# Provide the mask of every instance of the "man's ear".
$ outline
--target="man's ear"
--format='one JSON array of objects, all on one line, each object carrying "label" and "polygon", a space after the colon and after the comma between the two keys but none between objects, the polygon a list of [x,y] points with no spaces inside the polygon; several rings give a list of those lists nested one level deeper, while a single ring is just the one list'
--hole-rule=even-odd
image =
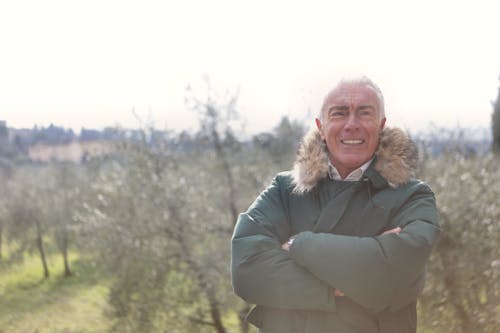
[{"label": "man's ear", "polygon": [[324,140],[325,138],[323,134],[322,124],[321,123],[320,119],[316,118],[315,119],[316,125],[320,134],[321,138]]},{"label": "man's ear", "polygon": [[380,125],[380,130],[382,131],[384,129],[386,121],[386,117],[385,117],[381,120]]}]

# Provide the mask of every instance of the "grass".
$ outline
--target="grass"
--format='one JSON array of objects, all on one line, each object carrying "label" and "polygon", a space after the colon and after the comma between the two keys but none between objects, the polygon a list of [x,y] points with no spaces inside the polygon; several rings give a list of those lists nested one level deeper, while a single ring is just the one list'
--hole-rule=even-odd
[{"label": "grass", "polygon": [[75,275],[68,277],[63,277],[62,257],[56,254],[48,256],[50,278],[44,279],[40,259],[35,256],[28,256],[20,263],[9,265],[0,263],[0,333],[91,333],[104,332],[109,329],[111,322],[104,314],[107,308],[106,298],[108,290],[107,281],[91,262],[83,259],[72,253],[70,257],[70,266]]},{"label": "grass", "polygon": [[[5,261],[0,261],[0,333],[103,333],[109,331],[112,321],[104,314],[109,309],[107,303],[108,286],[110,281],[95,265],[91,260],[80,257],[74,253],[70,253],[70,266],[75,275],[67,278],[63,276],[62,258],[58,253],[47,256],[51,276],[47,279],[43,279],[43,272],[40,260],[37,256],[26,256],[22,262],[8,265]],[[237,332],[238,320],[234,312],[229,312],[224,319],[226,324]],[[423,333],[436,333],[433,329],[426,327],[420,321],[418,332]],[[251,332],[257,331],[253,328]]]}]

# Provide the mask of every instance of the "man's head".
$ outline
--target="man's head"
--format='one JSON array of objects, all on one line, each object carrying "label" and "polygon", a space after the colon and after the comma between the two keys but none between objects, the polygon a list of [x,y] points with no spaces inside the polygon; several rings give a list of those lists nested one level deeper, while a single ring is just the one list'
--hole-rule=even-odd
[{"label": "man's head", "polygon": [[325,97],[319,118],[316,119],[316,123],[322,137],[326,142],[332,164],[336,167],[343,178],[351,172],[371,159],[378,145],[380,133],[386,122],[383,96],[379,88],[367,77],[360,78],[341,80]]}]

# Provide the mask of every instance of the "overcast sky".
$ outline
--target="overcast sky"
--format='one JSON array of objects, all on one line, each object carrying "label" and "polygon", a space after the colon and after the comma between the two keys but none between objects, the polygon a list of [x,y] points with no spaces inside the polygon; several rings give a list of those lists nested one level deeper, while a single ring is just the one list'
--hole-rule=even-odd
[{"label": "overcast sky", "polygon": [[46,126],[51,123],[75,129],[120,125],[134,128],[140,126],[131,109],[144,120],[152,120],[158,128],[196,129],[195,113],[185,107],[186,86],[191,85],[196,96],[204,99],[205,77],[209,76],[212,89],[220,93],[239,91],[238,108],[249,132],[268,130],[284,115],[312,123],[312,117],[319,107],[323,96],[341,74],[365,73],[379,84],[385,94],[388,123],[412,129],[422,128],[431,122],[443,126],[489,126],[492,110],[491,101],[496,98],[500,72],[500,1],[494,1],[312,1],[88,1],[51,1],[0,1],[0,117],[13,127]]}]

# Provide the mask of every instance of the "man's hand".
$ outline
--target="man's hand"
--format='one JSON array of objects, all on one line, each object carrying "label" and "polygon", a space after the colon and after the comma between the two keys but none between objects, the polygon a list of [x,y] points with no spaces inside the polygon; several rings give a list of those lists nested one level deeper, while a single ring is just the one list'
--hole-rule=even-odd
[{"label": "man's hand", "polygon": [[397,227],[386,231],[381,234],[382,235],[391,234],[396,233],[394,234],[398,234],[400,233],[402,229],[399,227]]},{"label": "man's hand", "polygon": [[332,288],[333,293],[335,297],[341,297],[346,295],[341,291],[339,290],[340,289]]},{"label": "man's hand", "polygon": [[292,246],[293,240],[295,236],[292,236],[287,242],[283,243],[281,247],[282,247],[283,250],[287,251],[291,250],[290,249],[291,244]]}]

